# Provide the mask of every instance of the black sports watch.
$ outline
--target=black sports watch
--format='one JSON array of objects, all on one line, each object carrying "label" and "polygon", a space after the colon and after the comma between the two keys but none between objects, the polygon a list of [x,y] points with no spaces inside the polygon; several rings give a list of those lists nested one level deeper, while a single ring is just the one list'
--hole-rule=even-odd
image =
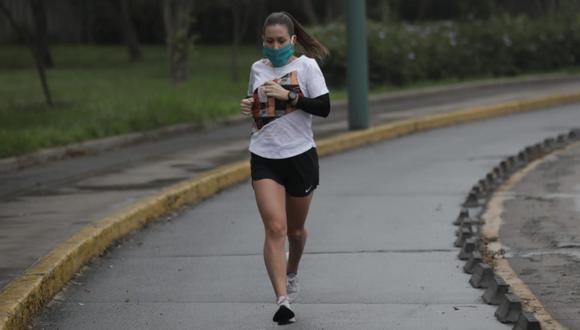
[{"label": "black sports watch", "polygon": [[289,102],[293,102],[297,99],[298,95],[293,91],[289,91],[288,96],[288,100]]}]

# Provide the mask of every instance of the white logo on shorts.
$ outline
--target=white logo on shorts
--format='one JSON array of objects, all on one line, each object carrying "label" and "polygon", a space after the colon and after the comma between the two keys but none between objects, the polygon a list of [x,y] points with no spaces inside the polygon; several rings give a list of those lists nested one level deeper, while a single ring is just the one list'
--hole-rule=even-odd
[{"label": "white logo on shorts", "polygon": [[312,190],[313,186],[310,186],[309,188],[305,190],[306,195],[307,194]]}]

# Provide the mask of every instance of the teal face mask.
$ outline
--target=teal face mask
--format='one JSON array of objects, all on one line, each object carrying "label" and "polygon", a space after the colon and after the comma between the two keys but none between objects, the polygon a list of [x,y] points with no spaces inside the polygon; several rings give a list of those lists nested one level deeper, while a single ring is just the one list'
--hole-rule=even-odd
[{"label": "teal face mask", "polygon": [[270,61],[274,67],[280,67],[286,64],[291,56],[294,54],[294,46],[290,43],[286,46],[278,49],[274,49],[263,46],[263,55],[267,57]]}]

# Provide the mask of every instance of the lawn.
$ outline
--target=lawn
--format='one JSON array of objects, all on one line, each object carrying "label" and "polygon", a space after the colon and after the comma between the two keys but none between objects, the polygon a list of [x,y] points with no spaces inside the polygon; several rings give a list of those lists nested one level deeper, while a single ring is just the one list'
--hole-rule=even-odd
[{"label": "lawn", "polygon": [[239,100],[245,95],[250,64],[260,55],[257,49],[247,47],[240,50],[239,82],[232,82],[231,75],[229,47],[196,47],[190,55],[190,78],[187,84],[176,88],[169,82],[165,48],[160,46],[143,47],[144,59],[141,63],[129,63],[124,47],[56,46],[52,48],[55,68],[48,71],[48,78],[55,105],[52,109],[45,105],[39,81],[30,55],[26,49],[18,47],[4,47],[0,55],[0,142],[0,158],[21,154],[42,148],[130,132],[141,131],[184,122],[199,123],[234,114],[238,111]]}]

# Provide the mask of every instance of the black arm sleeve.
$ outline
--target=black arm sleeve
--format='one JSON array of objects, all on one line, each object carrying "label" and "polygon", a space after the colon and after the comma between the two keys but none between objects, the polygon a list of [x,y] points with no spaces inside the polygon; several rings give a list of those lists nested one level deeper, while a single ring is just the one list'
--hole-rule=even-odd
[{"label": "black arm sleeve", "polygon": [[329,94],[327,93],[314,98],[309,98],[301,96],[299,97],[297,102],[296,107],[310,114],[322,117],[327,117],[330,112],[330,101]]}]

